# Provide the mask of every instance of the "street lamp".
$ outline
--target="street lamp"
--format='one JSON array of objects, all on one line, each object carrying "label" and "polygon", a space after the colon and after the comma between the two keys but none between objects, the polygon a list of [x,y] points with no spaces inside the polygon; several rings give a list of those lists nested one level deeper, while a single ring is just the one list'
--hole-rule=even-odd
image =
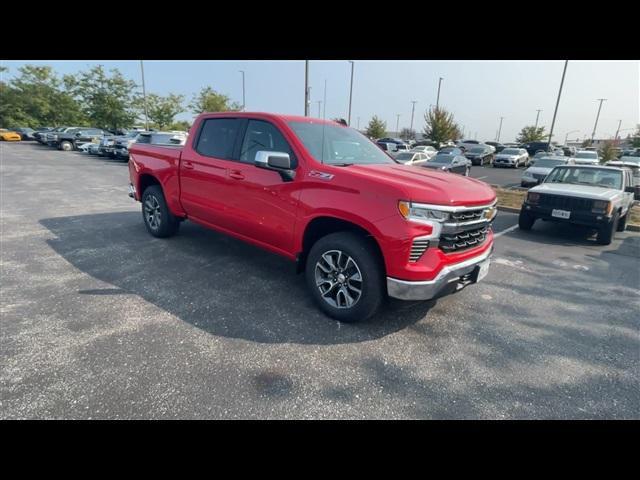
[{"label": "street lamp", "polygon": [[437,96],[436,109],[440,108],[439,107],[439,101],[440,93],[441,83],[443,79],[443,77],[439,77],[438,90]]},{"label": "street lamp", "polygon": [[143,100],[144,105],[145,121],[145,128],[148,132],[149,128],[148,118],[147,107],[146,95],[145,82],[144,73],[143,62],[144,61],[140,60],[141,74],[142,78]]},{"label": "street lamp", "polygon": [[595,135],[599,117],[603,101],[606,101],[607,99],[602,98],[600,99],[595,99],[600,102],[595,122],[593,131],[591,137],[591,142],[592,144],[595,136]]},{"label": "street lamp", "polygon": [[500,117],[500,123],[498,133],[497,132],[496,142],[499,142],[500,135],[501,133],[501,129],[504,117]]},{"label": "street lamp", "polygon": [[396,133],[399,137],[399,119],[401,115],[402,114],[398,114],[396,115],[397,117],[396,129]]},{"label": "street lamp", "polygon": [[305,101],[304,112],[305,116],[309,116],[310,98],[309,99],[310,93],[310,88],[308,84],[309,66],[309,61],[305,59]]},{"label": "street lamp", "polygon": [[245,111],[246,104],[245,101],[245,71],[241,70],[238,72],[242,73],[242,93],[242,111]]},{"label": "street lamp", "polygon": [[557,99],[556,105],[554,110],[553,121],[552,119],[551,129],[549,134],[547,151],[550,151],[551,147],[551,141],[555,124],[556,117],[563,86],[564,81],[568,62],[566,59],[564,67],[560,86]]},{"label": "street lamp", "polygon": [[347,122],[350,127],[352,100],[353,85],[354,65],[354,61],[349,61],[350,64],[351,62],[351,77],[350,88],[349,101],[348,118]]},{"label": "street lamp", "polygon": [[411,101],[412,105],[411,121],[410,125],[410,129],[413,133],[413,124],[414,116],[415,104],[418,102],[416,101]]},{"label": "street lamp", "polygon": [[317,101],[315,102],[318,103],[318,118],[321,118],[321,108],[322,100]]}]

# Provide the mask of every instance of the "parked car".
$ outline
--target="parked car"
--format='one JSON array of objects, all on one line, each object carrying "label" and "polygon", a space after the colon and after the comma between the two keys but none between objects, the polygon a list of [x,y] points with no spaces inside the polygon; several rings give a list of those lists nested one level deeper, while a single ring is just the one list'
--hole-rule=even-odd
[{"label": "parked car", "polygon": [[398,152],[407,152],[411,149],[410,148],[408,144],[401,143],[403,144],[396,144],[396,148]]},{"label": "parked car", "polygon": [[76,150],[80,146],[86,143],[99,143],[102,138],[106,136],[112,136],[111,132],[105,130],[94,128],[76,128],[58,134],[52,144],[61,150],[67,151]]},{"label": "parked car", "polygon": [[44,144],[51,146],[58,147],[58,140],[59,136],[81,128],[82,127],[58,127],[44,134]]},{"label": "parked car", "polygon": [[519,214],[519,227],[523,230],[530,230],[537,219],[541,219],[569,223],[591,227],[597,230],[597,242],[606,246],[611,243],[614,233],[625,229],[628,213],[634,201],[634,189],[631,172],[622,168],[587,165],[568,165],[554,168],[548,175],[542,184],[529,190]]},{"label": "parked car", "polygon": [[378,138],[378,142],[390,143],[394,143],[399,145],[403,145],[405,144],[404,140],[403,140],[399,138],[394,138],[387,137],[379,139]]},{"label": "parked car", "polygon": [[533,166],[537,160],[541,158],[550,156],[549,153],[543,151],[539,151],[532,157],[534,158],[529,158],[529,166]]},{"label": "parked car", "polygon": [[122,137],[114,142],[114,158],[129,160],[129,148],[132,144],[137,143],[161,145],[184,145],[187,138],[187,132],[162,132],[154,131],[152,132],[141,132],[133,138],[126,138]]},{"label": "parked car", "polygon": [[329,121],[306,117],[244,112],[198,115],[185,146],[133,143],[130,149],[130,195],[141,203],[144,225],[153,237],[168,237],[176,233],[183,219],[219,230],[297,262],[299,272],[304,272],[311,296],[322,311],[340,321],[354,322],[374,315],[387,295],[404,300],[424,300],[447,294],[486,277],[493,246],[491,224],[496,212],[496,193],[483,182],[416,167],[400,167],[357,130]]},{"label": "parked car", "polygon": [[634,198],[637,200],[640,200],[640,157],[624,156],[617,160],[609,162],[605,165],[622,168],[625,168],[631,171],[632,175],[633,184],[635,188]]},{"label": "parked car", "polygon": [[535,160],[535,164],[524,170],[521,180],[521,187],[528,187],[537,185],[543,181],[546,177],[555,167],[568,164],[574,164],[574,160],[563,156],[562,157],[556,156],[547,156]]},{"label": "parked car", "polygon": [[422,153],[427,156],[427,159],[433,158],[438,153],[436,149],[432,146],[415,146],[410,150],[413,152],[417,152]]},{"label": "parked car", "polygon": [[444,148],[443,148],[437,152],[438,155],[442,154],[453,155],[464,155],[464,150],[456,147],[446,147]]},{"label": "parked car", "polygon": [[476,140],[472,140],[470,139],[468,140],[461,140],[456,143],[457,147],[460,148],[464,148],[465,151],[470,149],[471,148],[476,147],[480,145],[484,145],[482,143]]},{"label": "parked car", "polygon": [[35,140],[34,134],[37,132],[35,130],[27,127],[23,127],[25,128],[18,128],[10,129],[13,131],[17,133],[21,136],[21,140],[24,141],[31,141]]},{"label": "parked car", "polygon": [[515,148],[506,148],[496,155],[493,162],[493,167],[510,167],[517,168],[521,165],[527,167],[529,163],[529,155],[525,149]]},{"label": "parked car", "polygon": [[46,144],[45,136],[46,134],[54,129],[53,127],[38,127],[33,135],[35,140],[40,143],[42,144]]},{"label": "parked car", "polygon": [[597,151],[579,150],[574,156],[576,164],[587,165],[598,165],[600,162],[600,158]]},{"label": "parked car", "polygon": [[577,150],[575,147],[569,146],[563,146],[562,149],[565,156],[572,157],[576,154]]},{"label": "parked car", "polygon": [[430,140],[420,140],[415,143],[413,147],[424,146],[430,146],[437,150],[438,150],[446,146],[438,142]]},{"label": "parked car", "polygon": [[526,149],[530,157],[532,157],[539,151],[549,152],[549,142],[530,142],[522,145],[521,148]]},{"label": "parked car", "polygon": [[418,152],[400,152],[393,158],[399,163],[406,165],[421,165],[427,162],[428,158],[425,154]]},{"label": "parked car", "polygon": [[379,148],[391,155],[393,153],[397,151],[397,144],[393,142],[387,142],[377,141],[376,144]]},{"label": "parked car", "polygon": [[439,154],[420,166],[427,168],[442,170],[447,172],[460,174],[468,177],[471,169],[472,162],[462,155]]},{"label": "parked car", "polygon": [[464,152],[464,156],[471,161],[473,165],[479,165],[483,166],[485,163],[492,164],[494,160],[494,153],[491,146],[484,145],[476,145]]},{"label": "parked car", "polygon": [[499,153],[506,148],[507,148],[506,145],[504,145],[498,142],[484,142],[485,144],[493,147],[495,152],[495,153]]},{"label": "parked car", "polygon": [[126,143],[128,149],[129,141],[135,139],[139,133],[143,133],[142,131],[132,130],[121,135],[113,136],[107,136],[103,137],[99,143],[98,150],[98,155],[102,156],[115,157],[115,145],[118,141],[120,145]]},{"label": "parked car", "polygon": [[20,134],[10,130],[2,128],[1,130],[0,128],[0,140],[3,141],[21,141],[21,136]]}]

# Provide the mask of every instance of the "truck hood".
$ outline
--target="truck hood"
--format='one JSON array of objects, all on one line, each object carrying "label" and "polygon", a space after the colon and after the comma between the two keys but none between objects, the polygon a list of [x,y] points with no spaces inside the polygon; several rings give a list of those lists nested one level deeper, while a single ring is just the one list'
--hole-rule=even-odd
[{"label": "truck hood", "polygon": [[556,183],[544,183],[532,188],[528,191],[544,194],[549,194],[601,200],[612,200],[621,194],[621,191],[616,189],[596,186]]},{"label": "truck hood", "polygon": [[429,169],[417,166],[378,164],[373,165],[353,165],[345,168],[351,173],[374,182],[383,182],[394,186],[405,194],[405,199],[420,203],[454,206],[462,206],[485,205],[493,202],[496,198],[496,194],[490,186],[483,182],[467,177],[435,169]]}]

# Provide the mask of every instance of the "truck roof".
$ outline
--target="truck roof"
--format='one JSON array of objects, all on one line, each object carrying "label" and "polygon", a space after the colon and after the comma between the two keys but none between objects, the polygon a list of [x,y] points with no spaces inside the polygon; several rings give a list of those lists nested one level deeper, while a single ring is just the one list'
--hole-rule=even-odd
[{"label": "truck roof", "polygon": [[281,114],[265,112],[202,112],[201,116],[227,116],[231,115],[235,117],[245,117],[260,116],[270,118],[277,118],[286,122],[293,121],[311,123],[323,123],[342,126],[341,124],[330,120],[297,115]]}]

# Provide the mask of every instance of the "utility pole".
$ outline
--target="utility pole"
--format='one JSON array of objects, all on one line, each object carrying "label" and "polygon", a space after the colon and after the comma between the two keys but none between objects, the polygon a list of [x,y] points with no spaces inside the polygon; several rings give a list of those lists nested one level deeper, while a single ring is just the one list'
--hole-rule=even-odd
[{"label": "utility pole", "polygon": [[245,111],[246,104],[245,101],[245,71],[241,70],[238,72],[242,73],[242,93],[243,91],[242,99],[243,97],[242,106],[242,111]]},{"label": "utility pole", "polygon": [[500,117],[500,122],[499,129],[497,135],[496,142],[499,142],[500,135],[501,133],[501,129],[504,117]]},{"label": "utility pole", "polygon": [[145,117],[145,130],[149,132],[148,113],[147,108],[146,93],[145,80],[144,73],[143,62],[144,61],[140,60],[140,63],[142,79],[143,98]]},{"label": "utility pole", "polygon": [[359,126],[360,118],[358,115],[357,120],[357,128],[359,131]]},{"label": "utility pole", "polygon": [[347,123],[350,127],[351,116],[352,100],[353,85],[354,67],[354,61],[349,61],[351,64],[351,75],[350,88],[349,101],[348,118]]},{"label": "utility pole", "polygon": [[324,87],[324,92],[323,111],[323,119],[326,119],[326,104],[327,86],[327,81],[325,78]]},{"label": "utility pole", "polygon": [[396,133],[399,137],[399,119],[401,115],[402,114],[398,114],[396,115],[397,117],[396,129]]},{"label": "utility pole", "polygon": [[440,93],[441,83],[443,79],[443,77],[439,77],[438,90],[437,96],[436,109],[440,108],[439,107],[439,101]]},{"label": "utility pole", "polygon": [[591,137],[591,142],[592,144],[595,136],[595,135],[599,117],[603,101],[606,101],[607,99],[602,98],[600,99],[595,99],[600,102],[593,131]]},{"label": "utility pole", "polygon": [[548,147],[547,151],[550,151],[551,147],[551,141],[555,124],[556,117],[563,86],[564,81],[568,62],[566,59],[564,67],[560,86],[557,99],[556,106],[555,106],[553,118],[549,135],[548,143]]},{"label": "utility pole", "polygon": [[321,107],[322,101],[320,100],[315,102],[318,103],[318,118],[321,118]]},{"label": "utility pole", "polygon": [[413,133],[413,124],[414,118],[415,104],[418,102],[416,101],[411,101],[412,105],[411,121],[410,125],[410,129]]},{"label": "utility pole", "polygon": [[618,137],[620,130],[622,120],[619,120],[619,122],[615,137],[616,142],[618,139]]},{"label": "utility pole", "polygon": [[305,59],[305,103],[304,112],[305,116],[309,116],[309,108],[310,104],[309,91],[310,88],[308,84],[309,65],[309,61]]},{"label": "utility pole", "polygon": [[543,110],[539,109],[535,111],[537,111],[537,113],[535,125],[535,129],[537,129],[538,121],[540,112]]}]

